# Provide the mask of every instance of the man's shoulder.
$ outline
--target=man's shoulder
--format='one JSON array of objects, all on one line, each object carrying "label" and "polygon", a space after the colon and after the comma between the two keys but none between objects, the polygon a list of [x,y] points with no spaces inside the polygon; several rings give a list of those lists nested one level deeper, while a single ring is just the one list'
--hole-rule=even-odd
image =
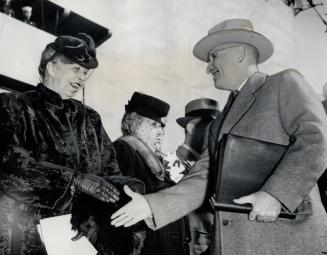
[{"label": "man's shoulder", "polygon": [[281,79],[285,80],[292,79],[303,79],[303,75],[298,71],[295,69],[286,69],[284,70],[274,74],[268,76],[272,79]]},{"label": "man's shoulder", "polygon": [[312,89],[311,87],[301,73],[294,69],[287,69],[273,75],[269,75],[266,81],[266,85],[270,85],[268,87],[266,86],[270,92],[271,94],[271,90],[275,90],[279,91],[278,94],[296,93],[312,94]]}]

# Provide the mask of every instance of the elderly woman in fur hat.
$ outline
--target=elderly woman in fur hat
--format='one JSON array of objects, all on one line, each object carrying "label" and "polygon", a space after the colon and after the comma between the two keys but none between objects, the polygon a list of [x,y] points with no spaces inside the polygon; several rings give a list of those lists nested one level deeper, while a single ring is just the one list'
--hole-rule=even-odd
[{"label": "elderly woman in fur hat", "polygon": [[[165,102],[157,98],[137,92],[136,91],[125,107],[125,113],[122,119],[121,128],[123,135],[113,143],[116,150],[118,163],[122,173],[127,176],[132,176],[144,182],[145,186],[145,193],[151,193],[166,188],[173,184],[167,177],[163,161],[162,145],[165,132],[166,120],[170,106]],[[174,255],[185,255],[184,244],[185,229],[183,219],[172,223],[157,231],[147,230],[145,242],[141,254]],[[129,189],[126,185],[125,190],[129,195]]]},{"label": "elderly woman in fur hat", "polygon": [[110,203],[118,200],[119,192],[113,185],[104,179],[108,176],[120,174],[112,144],[102,125],[100,117],[97,112],[73,98],[84,86],[93,69],[98,66],[94,42],[91,37],[85,34],[79,34],[75,36],[60,36],[53,42],[47,45],[42,54],[39,69],[41,81],[34,90],[24,93],[4,93],[0,95],[0,245],[0,254],[30,254],[37,255],[46,253],[36,227],[40,219],[48,217],[70,213],[72,194],[80,191],[102,201]]}]

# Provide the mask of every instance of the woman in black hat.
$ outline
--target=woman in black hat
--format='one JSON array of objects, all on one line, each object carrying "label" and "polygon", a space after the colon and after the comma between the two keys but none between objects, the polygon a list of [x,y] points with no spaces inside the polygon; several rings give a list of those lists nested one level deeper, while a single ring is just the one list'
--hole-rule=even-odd
[{"label": "woman in black hat", "polygon": [[[135,92],[131,99],[125,107],[125,113],[122,120],[121,127],[123,135],[113,143],[116,150],[118,163],[122,173],[127,176],[132,176],[144,182],[145,186],[145,193],[151,193],[166,188],[173,184],[167,177],[162,159],[162,144],[165,132],[166,118],[168,114],[170,106],[165,102],[157,98],[137,92]],[[153,231],[147,228],[146,238],[144,244],[141,255],[181,255],[185,254],[184,246],[185,228],[183,220],[179,220],[170,224],[163,228],[157,231]]]},{"label": "woman in black hat", "polygon": [[103,178],[111,175],[120,174],[112,144],[102,125],[100,117],[97,112],[72,98],[82,89],[90,74],[98,65],[94,43],[91,37],[85,34],[79,34],[75,37],[71,36],[61,36],[47,46],[42,54],[39,69],[42,82],[31,92],[12,94],[6,93],[0,94],[0,234],[0,254],[47,254],[38,233],[36,226],[41,218],[62,215],[70,212],[72,194],[78,191],[83,192],[105,202],[117,202],[119,195],[118,190]]}]

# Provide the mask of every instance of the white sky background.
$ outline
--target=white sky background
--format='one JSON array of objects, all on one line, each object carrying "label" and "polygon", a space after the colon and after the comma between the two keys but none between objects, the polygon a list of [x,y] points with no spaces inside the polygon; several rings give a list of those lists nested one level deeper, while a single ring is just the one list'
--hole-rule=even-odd
[{"label": "white sky background", "polygon": [[[90,79],[86,89],[87,93],[87,103],[100,113],[105,127],[112,140],[120,136],[120,123],[124,110],[124,106],[134,91],[140,91],[160,98],[170,103],[171,107],[168,123],[165,151],[174,151],[183,140],[183,130],[175,123],[175,119],[183,115],[185,104],[194,98],[209,97],[218,100],[222,108],[226,100],[227,93],[214,89],[211,77],[205,73],[206,65],[193,57],[192,52],[194,44],[205,35],[210,28],[226,18],[246,18],[252,20],[257,31],[262,33],[272,40],[275,47],[275,55],[261,66],[261,70],[271,74],[287,68],[298,68],[312,85],[317,93],[321,93],[321,87],[327,80],[327,49],[325,28],[312,12],[301,13],[294,19],[292,11],[279,0],[137,0],[55,0],[55,2],[110,29],[114,36],[98,48],[99,67]],[[34,84],[38,82],[37,68],[40,55],[44,47],[53,37],[46,33],[0,14],[0,73]]]}]

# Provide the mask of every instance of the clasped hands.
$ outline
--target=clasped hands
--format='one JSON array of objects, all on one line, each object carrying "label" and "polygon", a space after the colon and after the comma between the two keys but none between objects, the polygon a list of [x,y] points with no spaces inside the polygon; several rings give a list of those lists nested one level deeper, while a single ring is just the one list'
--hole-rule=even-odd
[{"label": "clasped hands", "polygon": [[[141,195],[129,189],[128,186],[124,186],[124,192],[133,199],[127,204],[114,213],[111,217],[111,225],[118,227],[122,226],[127,227],[131,226],[140,221],[152,216],[152,213],[150,207],[145,198]],[[268,193],[264,191],[260,191],[234,200],[235,203],[240,204],[246,204],[248,203],[252,205],[252,209],[249,215],[249,220],[255,220],[259,222],[272,222],[276,220],[281,211],[281,204],[278,200]]]},{"label": "clasped hands", "polygon": [[[140,194],[132,191],[126,184],[124,187],[124,191],[132,200],[112,215],[113,220],[111,224],[117,227],[124,225],[126,227],[133,225],[138,222],[146,218],[151,216],[151,210],[147,202],[144,197]],[[120,193],[116,187],[101,177],[95,175],[79,173],[74,180],[74,186],[77,190],[86,194],[94,197],[104,202],[110,203],[114,203],[118,201]]]},{"label": "clasped hands", "polygon": [[119,200],[119,196],[120,194],[118,190],[114,185],[107,181],[103,178],[99,176],[88,174],[79,173],[75,178],[74,181],[74,186],[77,190],[100,200],[107,203],[114,203],[118,201]]}]

